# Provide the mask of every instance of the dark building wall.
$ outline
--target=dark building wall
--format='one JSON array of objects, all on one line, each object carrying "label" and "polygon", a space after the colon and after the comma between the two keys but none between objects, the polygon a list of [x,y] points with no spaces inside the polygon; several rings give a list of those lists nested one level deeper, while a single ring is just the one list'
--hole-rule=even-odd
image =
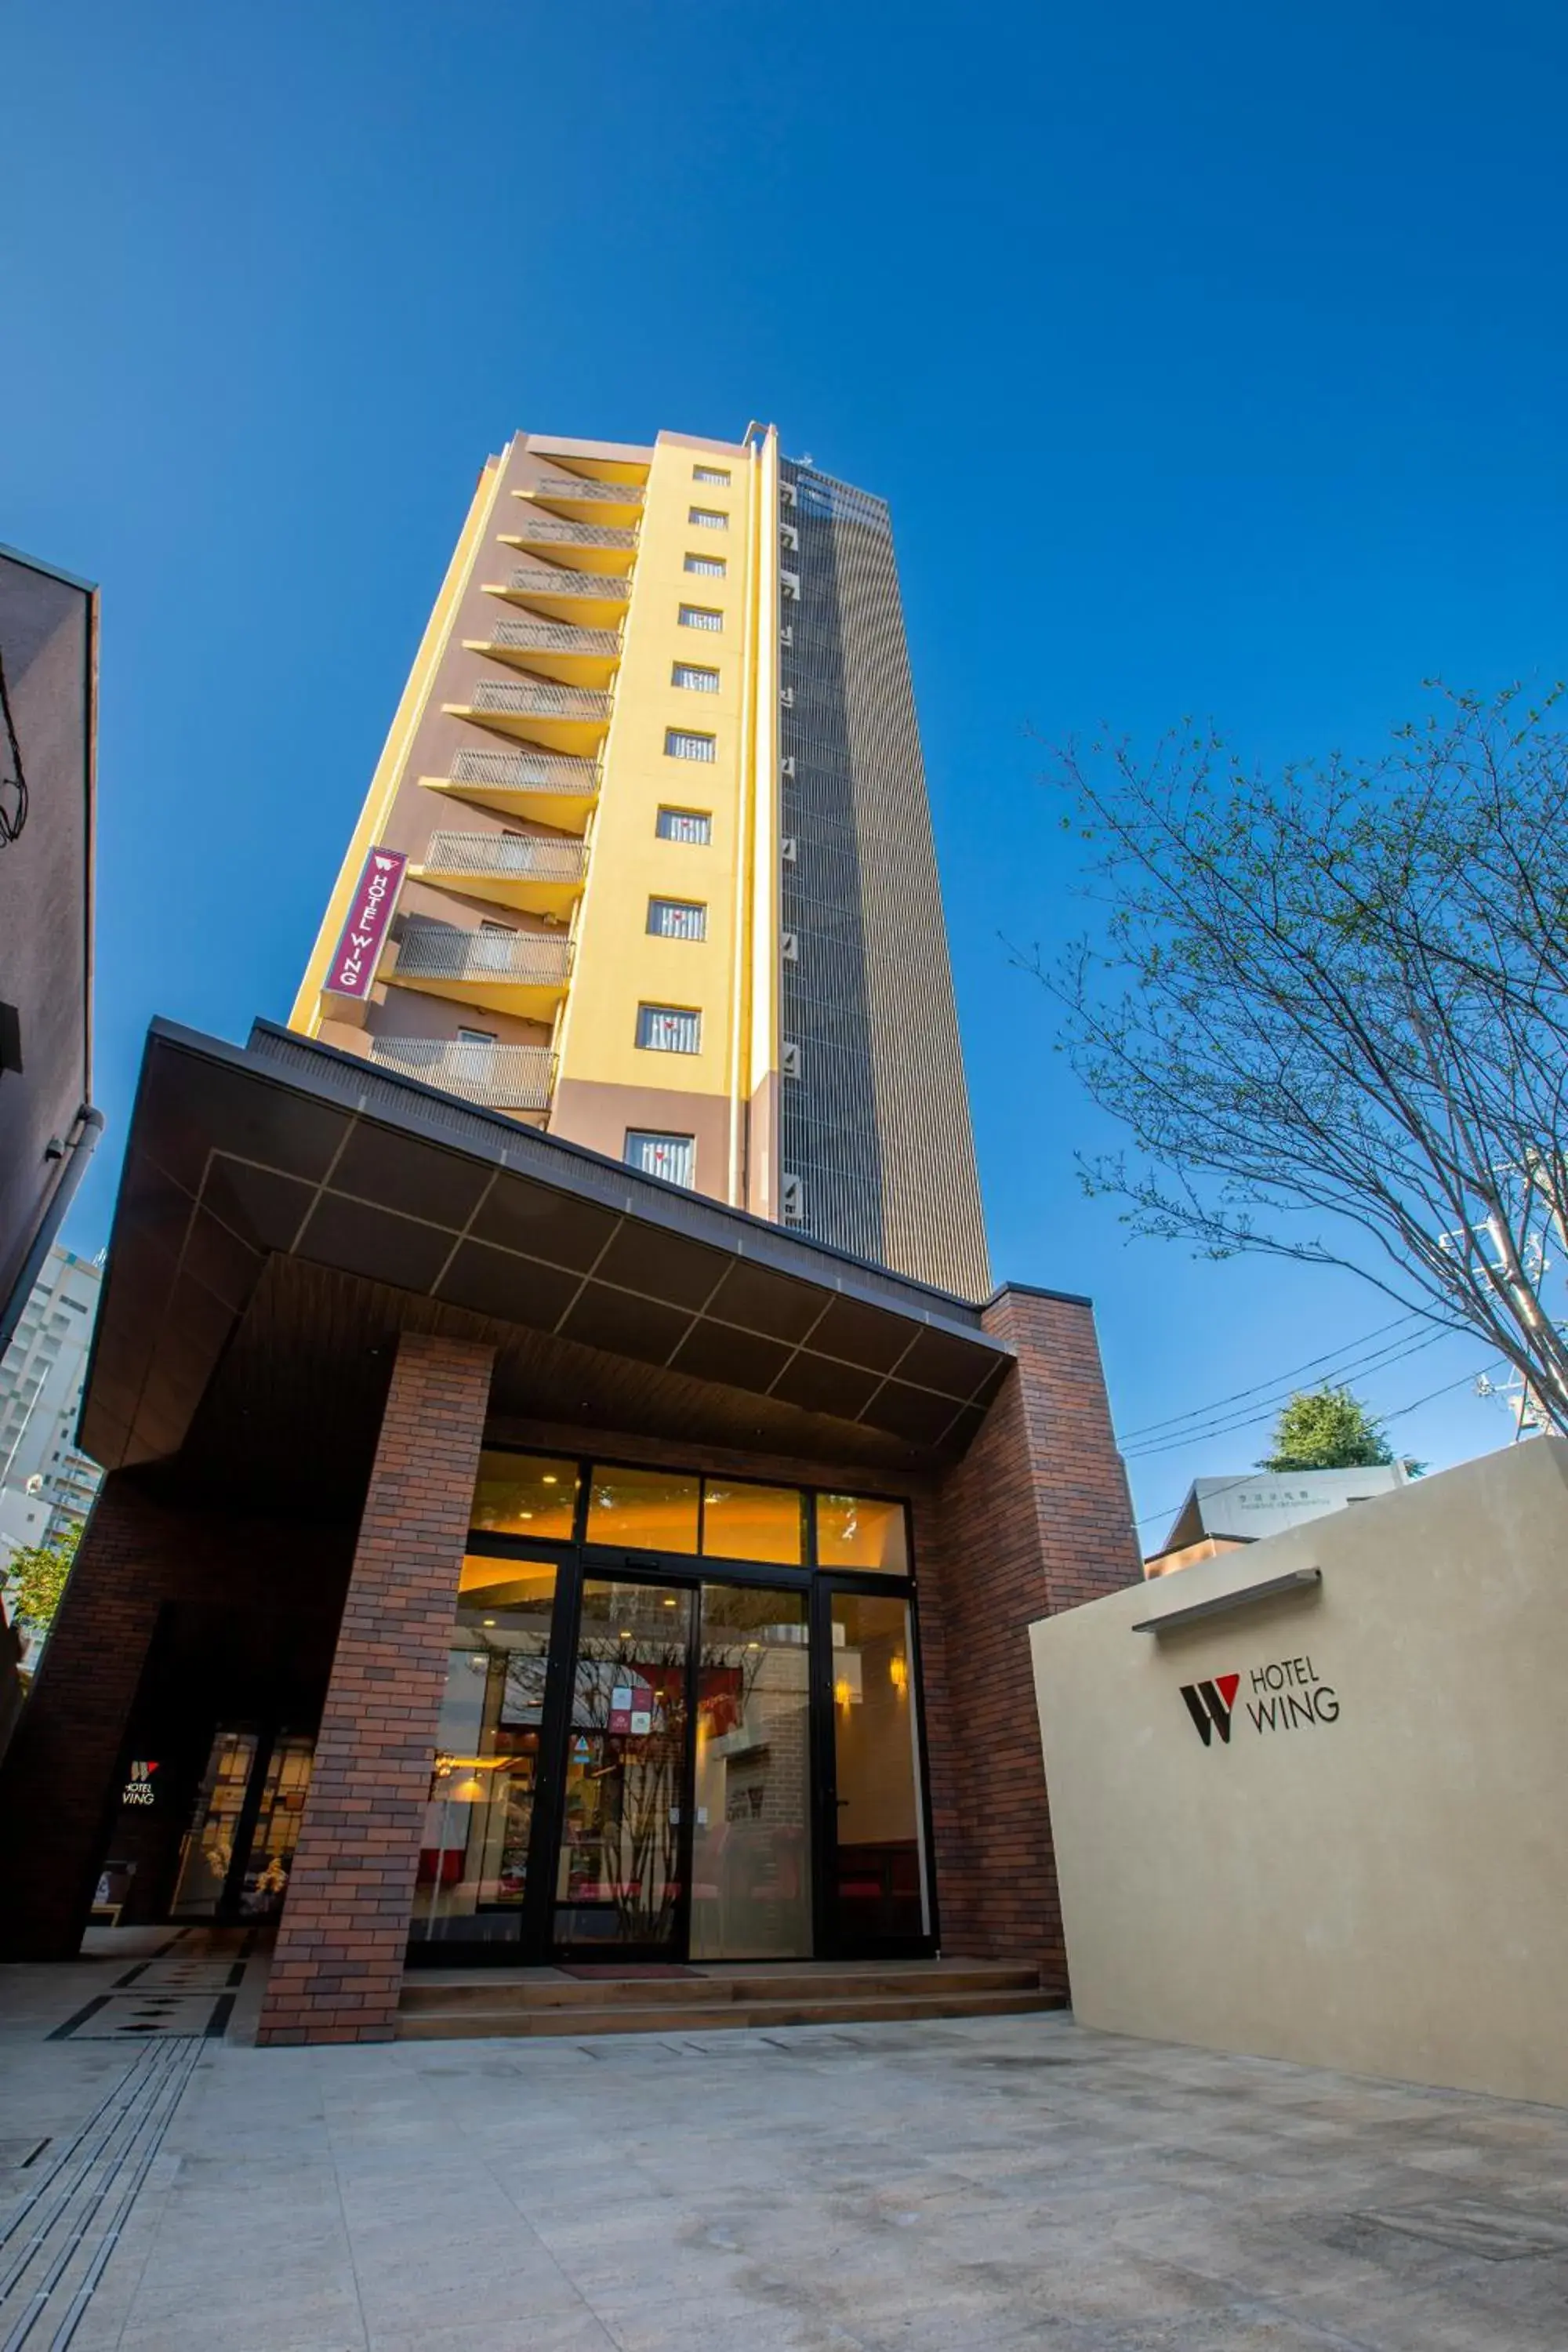
[{"label": "dark building wall", "polygon": [[967,1454],[941,1485],[929,1530],[922,1625],[943,1946],[952,1952],[1038,1961],[1046,1988],[1066,1997],[1068,1986],[1027,1628],[1036,1621],[1142,1580],[1124,1469],[1115,1446],[1090,1305],[1086,1301],[1008,1288],[987,1309],[984,1327],[1016,1349],[1018,1360]]},{"label": "dark building wall", "polygon": [[[155,1501],[134,1472],[107,1477],[89,1519],[38,1671],[0,1769],[0,1958],[64,1958],[77,1950],[101,1861],[122,1850],[165,1885],[187,1806],[189,1768],[178,1753],[169,1756],[170,1777],[146,1818],[122,1813],[120,1795],[141,1699],[173,1612],[204,1613],[216,1634],[196,1651],[205,1675],[205,1738],[228,1706],[245,1696],[218,1677],[223,1642],[237,1637],[242,1646],[316,1650],[325,1672],[353,1546],[353,1528],[174,1507]],[[182,1722],[201,1715],[204,1691],[194,1686],[179,1695]],[[204,1746],[200,1726],[189,1735],[191,1752]],[[215,1631],[219,1616],[231,1622],[221,1639]]]},{"label": "dark building wall", "polygon": [[782,602],[781,685],[794,698],[781,709],[781,747],[787,767],[781,784],[783,834],[782,924],[799,950],[782,962],[782,1034],[799,1050],[799,1075],[781,1082],[781,1170],[802,1182],[805,1230],[816,1238],[974,1300],[990,1289],[977,1174],[929,807],[888,507],[880,500],[785,460],[781,478],[795,490],[780,519],[799,533],[798,553],[784,546],[783,566],[799,574],[799,598]]},{"label": "dark building wall", "polygon": [[[68,1160],[47,1155],[52,1138],[68,1142],[79,1108],[89,1097],[90,892],[96,596],[94,590],[0,550],[0,655],[27,790],[26,819],[16,839],[0,839],[0,1347],[7,1337],[5,1309]],[[0,724],[0,806],[14,824],[17,809],[12,748]],[[9,1067],[19,1042],[21,1068]]]}]

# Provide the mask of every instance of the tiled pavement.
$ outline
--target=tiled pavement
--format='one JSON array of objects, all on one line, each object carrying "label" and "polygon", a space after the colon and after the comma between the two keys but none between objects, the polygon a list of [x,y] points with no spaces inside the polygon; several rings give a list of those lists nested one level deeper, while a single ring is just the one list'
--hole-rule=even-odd
[{"label": "tiled pavement", "polygon": [[[72,2341],[76,2352],[1563,2352],[1568,2343],[1568,2114],[1089,2034],[1062,2014],[924,2024],[566,2041],[258,2051],[237,2041],[177,2037],[134,2053],[103,2040],[45,2041],[50,2016],[80,2007],[90,1962],[72,1971],[0,1970],[0,2229],[77,2127],[132,2066],[193,2069]],[[58,2341],[53,2305],[28,2347]],[[37,1979],[71,1978],[50,2005]],[[23,2306],[0,2312],[0,2343]]]}]

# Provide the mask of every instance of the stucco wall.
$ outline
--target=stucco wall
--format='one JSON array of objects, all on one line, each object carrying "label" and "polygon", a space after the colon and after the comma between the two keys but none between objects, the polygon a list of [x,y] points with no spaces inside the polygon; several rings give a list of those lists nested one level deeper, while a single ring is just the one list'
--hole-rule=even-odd
[{"label": "stucco wall", "polygon": [[[1568,1903],[1568,1442],[1542,1438],[1288,1533],[1033,1625],[1031,1638],[1074,2009],[1093,2027],[1422,2082],[1568,2105],[1568,2030],[1563,2011]],[[1321,1569],[1321,1586],[1156,1636],[1135,1623],[1302,1568]],[[1182,1691],[1212,1681],[1221,1713],[1230,1675],[1238,1676],[1226,1739],[1212,1720],[1205,1746]]]}]

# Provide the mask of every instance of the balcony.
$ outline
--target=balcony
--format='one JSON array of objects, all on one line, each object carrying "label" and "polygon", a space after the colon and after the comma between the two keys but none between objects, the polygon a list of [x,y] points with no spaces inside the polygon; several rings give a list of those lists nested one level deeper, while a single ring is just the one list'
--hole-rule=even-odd
[{"label": "balcony", "polygon": [[548,1110],[552,1092],[553,1057],[549,1047],[378,1036],[372,1041],[370,1058],[374,1065],[487,1108],[509,1112]]},{"label": "balcony", "polygon": [[447,775],[420,777],[424,788],[514,818],[529,818],[564,832],[582,833],[599,795],[599,769],[593,759],[534,751],[507,752],[466,749],[456,752]]},{"label": "balcony", "polygon": [[585,755],[596,752],[608,729],[612,704],[609,694],[552,683],[492,679],[477,682],[468,701],[446,703],[443,708],[450,715],[566,752]]},{"label": "balcony", "polygon": [[636,555],[638,537],[636,530],[564,520],[531,510],[531,502],[524,501],[524,510],[514,531],[498,534],[502,544],[525,549],[542,547],[550,551],[552,559],[584,573],[629,575]]},{"label": "balcony", "polygon": [[539,914],[567,918],[584,886],[588,851],[584,841],[439,831],[432,835],[422,863],[409,866],[410,877]]},{"label": "balcony", "polygon": [[464,641],[465,649],[562,682],[605,688],[610,685],[620,659],[620,635],[616,629],[595,629],[537,619],[501,619],[489,625],[487,635]]},{"label": "balcony", "polygon": [[513,491],[513,496],[563,510],[569,515],[591,516],[601,521],[626,526],[636,525],[643,506],[646,491],[641,482],[610,481],[558,474],[546,476]]},{"label": "balcony", "polygon": [[408,924],[397,946],[395,968],[385,976],[395,984],[535,1020],[551,1021],[568,987],[572,952],[570,940],[523,933],[461,930],[417,919]]},{"label": "balcony", "polygon": [[488,593],[528,604],[549,617],[570,621],[594,627],[618,626],[631,592],[628,579],[571,570],[560,565],[542,563],[512,570],[503,583],[488,584]]}]

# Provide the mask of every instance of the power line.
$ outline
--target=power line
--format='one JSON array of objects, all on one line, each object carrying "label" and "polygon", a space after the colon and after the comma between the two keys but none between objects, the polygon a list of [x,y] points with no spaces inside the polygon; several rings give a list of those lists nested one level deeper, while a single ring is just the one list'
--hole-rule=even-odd
[{"label": "power line", "polygon": [[[1494,1365],[1489,1364],[1474,1374],[1468,1373],[1394,1410],[1384,1418],[1389,1422],[1400,1419],[1439,1396],[1491,1373]],[[1140,1528],[1152,1520],[1167,1517],[1175,1512],[1187,1498],[1184,1495],[1169,1505],[1153,1509],[1141,1516],[1133,1524]],[[1247,1474],[1215,1489],[1204,1499],[1212,1500],[1239,1486],[1247,1483],[1254,1474]],[[1493,1361],[1500,1364],[1503,1360],[1498,1359]]]},{"label": "power line", "polygon": [[1145,1425],[1124,1433],[1125,1440],[1131,1441],[1153,1434],[1172,1425],[1202,1417],[1255,1396],[1261,1390],[1274,1388],[1277,1384],[1333,1361],[1338,1357],[1355,1351],[1381,1335],[1419,1318],[1421,1310],[1411,1310],[1350,1343],[1346,1343],[1302,1364],[1273,1374],[1244,1390],[1207,1404]]},{"label": "power line", "polygon": [[[1129,1459],[1146,1459],[1207,1438],[1232,1434],[1253,1427],[1268,1419],[1276,1408],[1285,1403],[1294,1391],[1285,1389],[1264,1400],[1255,1411],[1217,1424],[1194,1426],[1154,1444],[1124,1449]],[[1364,1358],[1349,1361],[1343,1368],[1346,1376],[1363,1377],[1386,1369],[1452,1335],[1442,1327],[1425,1338],[1413,1340],[1408,1346],[1390,1344]]]}]

